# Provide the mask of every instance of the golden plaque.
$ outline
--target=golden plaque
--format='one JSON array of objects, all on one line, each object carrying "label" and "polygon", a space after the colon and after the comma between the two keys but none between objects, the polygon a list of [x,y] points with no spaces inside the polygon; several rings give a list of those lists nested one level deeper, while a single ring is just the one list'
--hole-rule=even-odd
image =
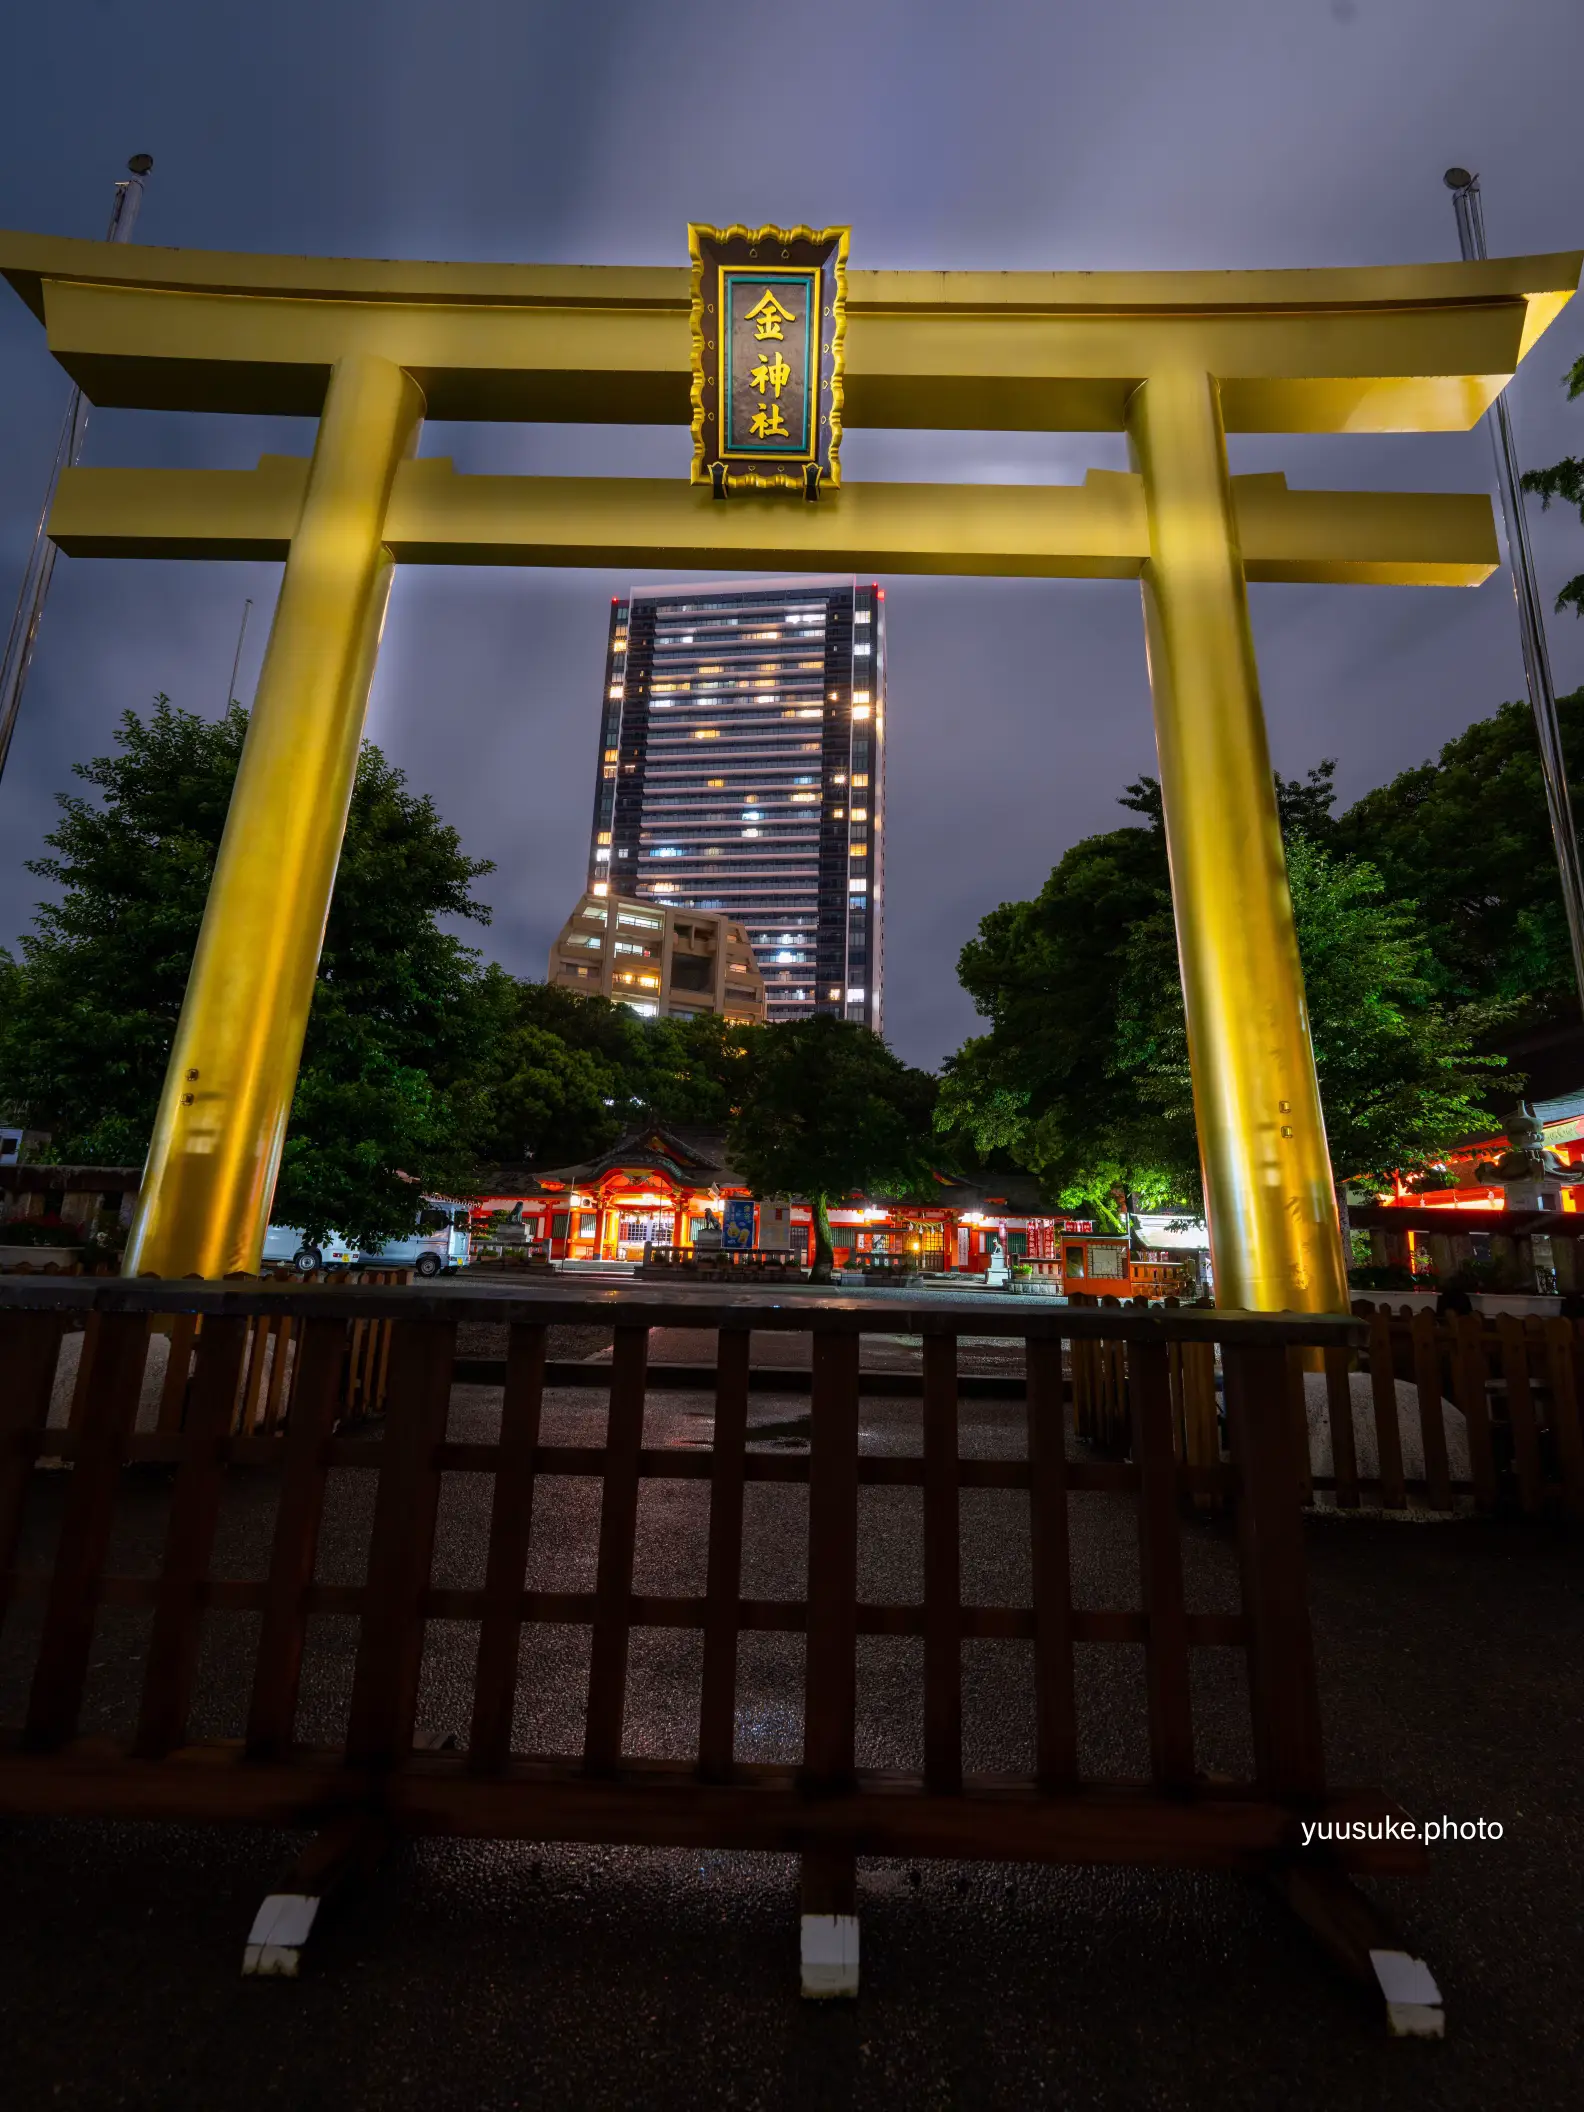
[{"label": "golden plaque", "polygon": [[734,489],[795,491],[815,500],[822,486],[838,487],[849,229],[715,228],[690,224],[693,483],[711,483],[721,499]]}]

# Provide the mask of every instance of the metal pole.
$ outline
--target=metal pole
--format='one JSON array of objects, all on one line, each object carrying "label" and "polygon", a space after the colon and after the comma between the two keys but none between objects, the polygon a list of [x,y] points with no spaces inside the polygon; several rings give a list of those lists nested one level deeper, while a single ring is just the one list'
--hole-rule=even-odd
[{"label": "metal pole", "polygon": [[226,706],[227,711],[236,700],[236,684],[249,616],[253,603],[252,597],[247,597],[244,603],[236,649],[228,688]]},{"label": "metal pole", "polygon": [[[1506,396],[1499,395],[1486,417],[1493,448],[1529,697],[1535,724],[1548,809],[1570,941],[1576,990],[1584,1008],[1584,879],[1568,782],[1542,610],[1527,525],[1517,453]],[[1446,170],[1443,181],[1452,192],[1462,255],[1466,261],[1484,260],[1487,253],[1478,175],[1456,167]]]},{"label": "metal pole", "polygon": [[[76,386],[71,393],[0,668],[0,777],[3,775],[49,589],[57,552],[46,531],[62,470],[76,466],[86,434],[89,405]],[[131,240],[142,202],[144,180],[154,164],[151,155],[137,154],[128,160],[129,177],[117,183],[106,241],[122,244]]]}]

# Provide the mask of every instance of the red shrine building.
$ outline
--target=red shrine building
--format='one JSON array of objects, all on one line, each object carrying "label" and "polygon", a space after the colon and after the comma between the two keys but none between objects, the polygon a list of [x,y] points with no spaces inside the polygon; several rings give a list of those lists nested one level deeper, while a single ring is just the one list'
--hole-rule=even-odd
[{"label": "red shrine building", "polygon": [[[883,1260],[912,1264],[925,1273],[984,1272],[997,1240],[1011,1267],[1058,1279],[1063,1288],[1126,1296],[1177,1287],[1175,1258],[1129,1256],[1126,1236],[1052,1213],[1029,1174],[995,1174],[982,1183],[937,1173],[935,1193],[909,1202],[879,1201],[857,1193],[828,1206],[836,1265],[855,1268]],[[650,1124],[633,1131],[601,1155],[575,1166],[548,1170],[504,1167],[474,1209],[479,1230],[500,1213],[519,1215],[526,1231],[554,1260],[642,1262],[646,1246],[689,1249],[707,1217],[719,1224],[723,1202],[751,1197],[729,1162],[723,1133],[687,1126]],[[792,1249],[797,1262],[812,1262],[814,1210],[805,1202],[756,1205],[755,1246]]]},{"label": "red shrine building", "polygon": [[1373,1261],[1441,1281],[1472,1265],[1509,1259],[1525,1273],[1537,1262],[1564,1293],[1584,1289],[1584,1255],[1577,1244],[1584,1235],[1584,1091],[1533,1103],[1533,1128],[1539,1131],[1543,1161],[1533,1177],[1516,1178],[1508,1154],[1514,1140],[1499,1131],[1464,1143],[1423,1173],[1394,1177],[1389,1191],[1377,1197],[1348,1199],[1351,1229],[1368,1234]]}]

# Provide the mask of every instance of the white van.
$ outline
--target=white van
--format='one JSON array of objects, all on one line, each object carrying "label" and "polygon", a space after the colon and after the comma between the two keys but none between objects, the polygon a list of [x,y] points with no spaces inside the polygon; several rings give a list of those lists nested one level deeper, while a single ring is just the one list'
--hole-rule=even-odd
[{"label": "white van", "polygon": [[349,1266],[410,1267],[421,1277],[431,1278],[467,1262],[470,1254],[470,1206],[441,1198],[424,1197],[412,1234],[404,1239],[391,1240],[372,1250],[349,1245],[338,1232],[316,1242],[309,1241],[298,1228],[273,1224],[268,1227],[262,1251],[264,1263],[288,1262],[302,1272]]}]

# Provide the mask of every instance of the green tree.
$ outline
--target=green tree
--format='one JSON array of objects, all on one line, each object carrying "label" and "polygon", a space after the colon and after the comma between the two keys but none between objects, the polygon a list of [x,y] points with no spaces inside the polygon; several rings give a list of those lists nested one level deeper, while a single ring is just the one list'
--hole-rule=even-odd
[{"label": "green tree", "polygon": [[481,1000],[492,1024],[481,1040],[480,1074],[468,1129],[480,1159],[496,1163],[531,1157],[543,1168],[571,1163],[605,1149],[622,1131],[645,1119],[725,1128],[740,1091],[747,1047],[761,1030],[706,1013],[689,1018],[644,1019],[626,1005],[544,984],[519,981],[493,966],[482,978]]},{"label": "green tree", "polygon": [[[1427,761],[1367,793],[1336,821],[1328,840],[1336,850],[1365,858],[1378,869],[1389,896],[1416,900],[1429,952],[1424,972],[1436,994],[1452,1005],[1507,1006],[1534,1020],[1577,1018],[1570,951],[1532,719],[1527,704],[1512,702],[1471,725]],[[1584,690],[1557,700],[1565,762],[1571,784],[1584,772]]]},{"label": "green tree", "polygon": [[815,1219],[815,1281],[830,1281],[833,1258],[828,1206],[855,1191],[902,1196],[928,1191],[932,1177],[932,1119],[935,1079],[900,1062],[878,1036],[854,1022],[818,1015],[764,1030],[751,1038],[745,1064],[741,1100],[729,1129],[729,1151],[734,1167],[757,1197],[794,1196],[812,1203]]},{"label": "green tree", "polygon": [[649,1067],[642,1092],[646,1107],[659,1121],[725,1127],[739,1104],[751,1071],[753,1052],[771,1029],[728,1019],[712,1012],[645,1023]]},{"label": "green tree", "polygon": [[[1159,787],[1148,777],[1129,787],[1122,801],[1148,824],[1084,840],[1065,855],[1036,900],[994,910],[961,956],[960,978],[993,1026],[947,1061],[936,1121],[980,1150],[1004,1149],[1036,1173],[1058,1204],[1120,1219],[1129,1197],[1148,1206],[1199,1201],[1199,1166]],[[1393,899],[1371,865],[1332,848],[1341,827],[1331,819],[1333,766],[1327,762],[1300,781],[1276,779],[1295,915],[1333,1162],[1344,1176],[1419,1163],[1483,1120],[1482,1096],[1494,1064],[1472,1053],[1471,1036],[1492,1017],[1492,1007],[1448,1006],[1435,990],[1431,955],[1412,900]]]},{"label": "green tree", "polygon": [[[1473,1054],[1470,1037],[1485,1015],[1450,1010],[1438,1002],[1428,976],[1429,953],[1413,903],[1390,899],[1378,872],[1364,860],[1333,854],[1300,833],[1287,840],[1287,866],[1329,1149],[1337,1177],[1383,1177],[1395,1169],[1417,1166],[1482,1125],[1483,1097],[1500,1060]],[[1186,1030],[1172,917],[1168,908],[1140,921],[1129,936],[1118,1006],[1117,1058],[1144,1108],[1154,1109],[1171,1139],[1174,1159],[1196,1152]]]},{"label": "green tree", "polygon": [[[1584,462],[1575,457],[1566,457],[1547,469],[1528,472],[1521,478],[1524,488],[1541,496],[1546,508],[1554,498],[1575,506],[1584,522]],[[1557,598],[1555,606],[1558,613],[1571,605],[1577,615],[1584,616],[1584,571],[1566,582]],[[1572,366],[1567,378],[1568,397],[1572,401],[1584,393],[1584,356]]]},{"label": "green tree", "polygon": [[462,1112],[470,1147],[481,1164],[495,1165],[533,1162],[545,1169],[592,1156],[614,1140],[623,1125],[627,1099],[626,1068],[634,1041],[616,1007],[597,999],[578,999],[551,986],[521,981],[492,963],[481,976],[475,1005],[479,1020],[475,1065]]},{"label": "green tree", "polygon": [[[1178,1108],[1169,1121],[1159,1100],[1140,1096],[1135,1062],[1122,1050],[1119,1007],[1133,930],[1143,921],[1170,916],[1170,884],[1158,781],[1146,776],[1128,787],[1118,802],[1145,823],[1084,839],[1065,854],[1037,898],[993,910],[960,956],[959,977],[993,1031],[969,1041],[945,1063],[936,1122],[983,1157],[999,1152],[1035,1172],[1057,1205],[1121,1226],[1130,1202],[1158,1208],[1196,1197],[1199,1178],[1191,1115]],[[1321,831],[1328,825],[1334,765],[1327,761],[1300,780],[1274,779],[1284,831]],[[1173,951],[1169,981],[1177,989],[1177,966]]]},{"label": "green tree", "polygon": [[[126,712],[116,732],[117,753],[76,766],[75,774],[99,796],[63,795],[50,855],[29,867],[58,891],[39,907],[18,959],[0,956],[0,1099],[14,1114],[51,1131],[56,1155],[88,1163],[137,1163],[145,1153],[246,727],[246,714],[235,705],[216,723],[176,709],[161,695],[146,716]],[[275,1201],[275,1216],[319,1238],[333,1228],[368,1243],[409,1230],[422,1188],[461,1189],[471,1166],[456,1100],[466,1094],[481,1026],[477,953],[439,925],[442,917],[489,921],[470,888],[491,866],[463,856],[458,836],[371,744],[361,754]]]},{"label": "green tree", "polygon": [[[987,916],[959,959],[959,977],[992,1031],[967,1042],[944,1066],[936,1120],[940,1128],[984,1156],[1001,1151],[1038,1174],[1046,1191],[1065,1208],[1090,1210],[1114,1222],[1116,1190],[1146,1192],[1153,1201],[1192,1177],[1165,1154],[1157,1113],[1142,1104],[1118,1050],[1118,999],[1131,931],[1170,902],[1163,838],[1155,828],[1125,827],[1081,841],[1066,853],[1035,900],[1002,905]],[[1149,798],[1149,787],[1134,786],[1123,803]]]}]

